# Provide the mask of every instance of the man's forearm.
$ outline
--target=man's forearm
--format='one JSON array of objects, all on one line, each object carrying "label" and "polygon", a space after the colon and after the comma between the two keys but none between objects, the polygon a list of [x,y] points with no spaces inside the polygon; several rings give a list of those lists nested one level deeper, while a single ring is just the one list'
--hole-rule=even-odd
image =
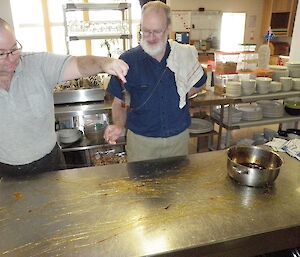
[{"label": "man's forearm", "polygon": [[112,106],[112,112],[113,124],[119,127],[125,127],[127,118],[127,112],[126,108],[122,107],[122,101],[119,99],[115,97]]},{"label": "man's forearm", "polygon": [[78,56],[80,57],[76,57],[78,70],[82,77],[93,75],[104,71],[103,68],[104,63],[112,62],[111,61],[111,59],[107,57],[103,57],[87,56]]},{"label": "man's forearm", "polygon": [[126,83],[126,79],[125,77],[128,71],[128,65],[123,61],[119,59],[115,59],[107,57],[91,56],[80,56],[78,57],[72,56],[66,66],[64,72],[63,81],[68,80],[75,79],[81,77],[85,77],[98,74],[102,72],[119,77],[119,79]]}]

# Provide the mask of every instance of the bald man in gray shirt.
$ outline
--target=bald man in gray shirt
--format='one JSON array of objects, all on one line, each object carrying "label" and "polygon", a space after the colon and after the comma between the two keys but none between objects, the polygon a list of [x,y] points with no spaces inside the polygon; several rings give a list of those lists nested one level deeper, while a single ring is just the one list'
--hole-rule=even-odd
[{"label": "bald man in gray shirt", "polygon": [[0,130],[0,175],[20,175],[36,173],[61,169],[65,168],[64,158],[59,148],[56,143],[56,135],[54,127],[55,118],[54,111],[53,90],[55,85],[63,81],[94,75],[103,72],[117,76],[126,83],[125,77],[128,70],[128,65],[121,60],[106,57],[57,55],[48,53],[22,53],[22,46],[16,39],[12,29],[7,22],[0,18]]}]

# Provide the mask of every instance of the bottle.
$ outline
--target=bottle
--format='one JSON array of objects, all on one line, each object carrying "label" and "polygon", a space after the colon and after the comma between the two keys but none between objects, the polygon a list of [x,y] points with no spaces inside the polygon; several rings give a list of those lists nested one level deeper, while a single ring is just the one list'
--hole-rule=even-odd
[{"label": "bottle", "polygon": [[270,58],[270,49],[268,44],[264,44],[260,46],[258,50],[258,69],[268,69]]}]

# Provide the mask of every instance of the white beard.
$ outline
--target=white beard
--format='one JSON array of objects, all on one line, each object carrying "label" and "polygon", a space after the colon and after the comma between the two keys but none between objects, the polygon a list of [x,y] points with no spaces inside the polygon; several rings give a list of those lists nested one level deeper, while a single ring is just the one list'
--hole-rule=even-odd
[{"label": "white beard", "polygon": [[144,39],[141,39],[140,44],[144,51],[151,56],[154,57],[164,52],[166,45],[166,43],[164,42],[160,42],[156,44],[153,46],[149,45]]}]

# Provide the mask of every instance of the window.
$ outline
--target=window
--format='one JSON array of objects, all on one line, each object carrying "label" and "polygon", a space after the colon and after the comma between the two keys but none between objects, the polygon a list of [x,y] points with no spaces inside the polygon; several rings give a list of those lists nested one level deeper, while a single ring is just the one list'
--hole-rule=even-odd
[{"label": "window", "polygon": [[240,49],[240,44],[243,44],[244,42],[245,23],[246,15],[245,13],[223,13],[222,17],[221,28],[220,50],[222,51],[231,52],[239,51]]},{"label": "window", "polygon": [[[11,0],[11,6],[13,19],[15,27],[15,31],[17,39],[23,46],[23,51],[46,51],[46,43],[44,30],[43,25],[43,15],[42,10],[41,1],[34,0],[22,1],[15,0]],[[32,11],[23,11],[28,10],[29,5]]]}]

